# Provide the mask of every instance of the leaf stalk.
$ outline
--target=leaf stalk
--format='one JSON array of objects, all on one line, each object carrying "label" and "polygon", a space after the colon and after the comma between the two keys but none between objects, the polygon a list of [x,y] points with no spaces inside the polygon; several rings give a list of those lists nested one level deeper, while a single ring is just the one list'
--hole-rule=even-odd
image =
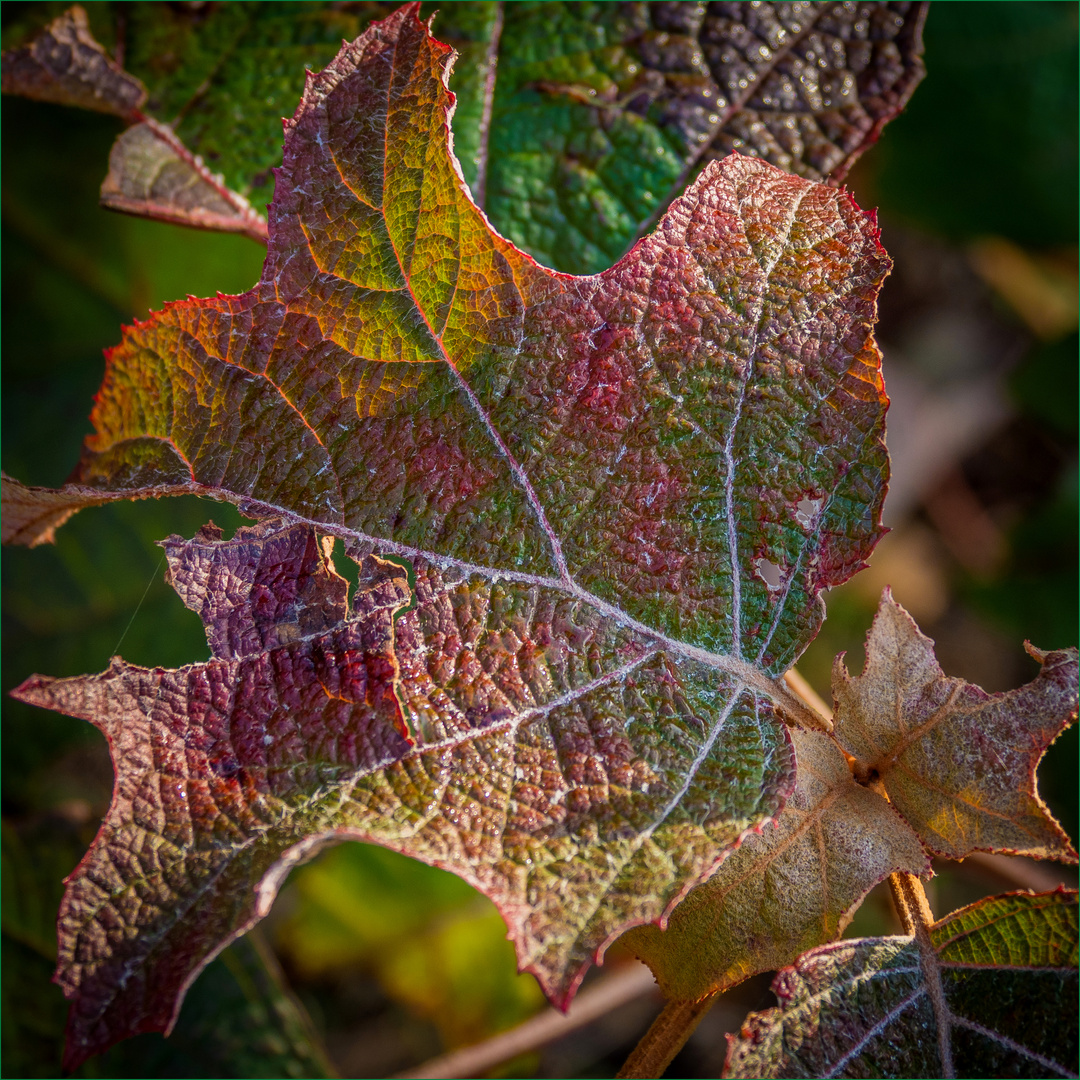
[{"label": "leaf stalk", "polygon": [[942,1077],[950,1079],[956,1077],[951,1046],[951,1015],[945,999],[941,978],[939,961],[930,936],[930,929],[934,920],[927,896],[919,878],[909,873],[900,872],[890,875],[888,880],[890,891],[906,932],[914,937],[919,949],[920,963],[935,1017],[938,1035],[938,1046],[942,1069]]},{"label": "leaf stalk", "polygon": [[617,1075],[618,1078],[639,1078],[651,1080],[661,1077],[718,998],[720,992],[714,992],[697,1001],[669,1001],[632,1052]]}]

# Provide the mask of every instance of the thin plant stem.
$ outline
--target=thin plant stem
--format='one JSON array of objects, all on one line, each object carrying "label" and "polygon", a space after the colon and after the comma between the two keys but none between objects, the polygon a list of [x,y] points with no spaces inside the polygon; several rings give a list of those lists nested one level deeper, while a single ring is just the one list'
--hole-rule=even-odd
[{"label": "thin plant stem", "polygon": [[695,1002],[679,1001],[669,1002],[637,1045],[617,1075],[618,1078],[648,1078],[652,1080],[661,1077],[720,995],[713,993]]},{"label": "thin plant stem", "polygon": [[919,949],[920,963],[936,1022],[939,1053],[942,1065],[942,1076],[950,1080],[956,1076],[951,1048],[951,1016],[944,994],[939,961],[930,936],[933,916],[922,882],[914,875],[904,872],[897,872],[888,877],[889,888],[906,932],[912,935]]},{"label": "thin plant stem", "polygon": [[641,964],[626,964],[594,982],[579,994],[566,1015],[551,1007],[509,1031],[502,1032],[480,1043],[436,1057],[409,1071],[397,1074],[396,1080],[411,1078],[462,1078],[479,1076],[510,1059],[537,1049],[589,1024],[631,1000],[656,991],[655,981],[649,969]]}]

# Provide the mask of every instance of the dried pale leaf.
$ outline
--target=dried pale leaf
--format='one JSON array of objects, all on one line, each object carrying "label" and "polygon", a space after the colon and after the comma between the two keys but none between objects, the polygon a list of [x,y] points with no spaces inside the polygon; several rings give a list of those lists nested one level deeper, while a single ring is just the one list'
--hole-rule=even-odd
[{"label": "dried pale leaf", "polygon": [[779,1007],[749,1016],[738,1036],[730,1036],[724,1077],[1001,1077],[1077,1077],[1077,892],[1060,890],[1046,894],[1015,893],[984,900],[954,913],[933,926],[925,954],[910,937],[857,939],[817,948],[777,975],[773,987]]},{"label": "dried pale leaf", "polygon": [[117,138],[110,153],[109,171],[101,187],[101,203],[109,209],[202,229],[239,232],[266,242],[266,222],[243,198],[230,190],[180,143],[170,128],[149,118],[131,127]]},{"label": "dried pale leaf", "polygon": [[55,19],[27,45],[3,53],[0,63],[2,74],[2,91],[43,101],[80,107],[132,119],[137,116],[147,97],[143,84],[116,64],[92,36],[84,9],[76,5]]},{"label": "dried pale leaf", "polygon": [[844,748],[857,759],[856,775],[882,783],[892,802],[931,851],[958,860],[977,850],[1075,861],[1077,853],[1037,793],[1036,769],[1046,749],[1077,716],[1077,649],[1043,652],[1027,647],[1043,667],[1034,681],[1013,691],[992,695],[960,679],[945,677],[934,655],[933,645],[886,589],[867,641],[867,662],[862,676],[850,677],[840,655],[835,662],[833,680],[837,736]]},{"label": "dried pale leaf", "polygon": [[866,892],[892,872],[929,873],[930,861],[917,837],[881,796],[856,783],[840,750],[819,733],[794,731],[799,776],[796,790],[776,823],[748,836],[710,879],[692,890],[673,912],[665,930],[646,925],[629,931],[621,940],[650,966],[667,1000],[693,1001],[734,985],[753,974],[782,967],[812,947],[840,936]]}]

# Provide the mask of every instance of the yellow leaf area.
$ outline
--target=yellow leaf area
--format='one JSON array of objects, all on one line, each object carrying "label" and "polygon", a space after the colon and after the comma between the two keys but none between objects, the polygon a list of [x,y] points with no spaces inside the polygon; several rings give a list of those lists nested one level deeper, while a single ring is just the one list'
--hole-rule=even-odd
[{"label": "yellow leaf area", "polygon": [[929,640],[886,589],[867,642],[865,673],[853,679],[838,656],[834,673],[835,731],[831,737],[815,732],[793,732],[798,764],[798,787],[776,824],[750,837],[675,909],[665,931],[653,925],[631,929],[621,940],[651,967],[666,998],[691,1002],[733,986],[753,974],[782,967],[812,947],[839,937],[867,892],[892,872],[930,873],[930,853],[960,858],[980,850],[1076,861],[1072,845],[1037,795],[1035,773],[1045,749],[1077,716],[1077,651],[1031,652],[1044,666],[1032,684],[995,696],[940,671]]}]

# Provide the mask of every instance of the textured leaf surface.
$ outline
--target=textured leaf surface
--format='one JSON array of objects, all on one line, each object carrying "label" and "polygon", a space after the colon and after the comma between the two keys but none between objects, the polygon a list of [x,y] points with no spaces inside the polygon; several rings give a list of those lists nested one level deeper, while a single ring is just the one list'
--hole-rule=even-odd
[{"label": "textured leaf surface", "polygon": [[833,680],[838,740],[857,759],[856,774],[882,782],[892,802],[931,851],[957,860],[975,851],[996,851],[1076,861],[1073,847],[1036,792],[1036,769],[1047,747],[1077,716],[1077,649],[1046,652],[1027,647],[1042,666],[1038,678],[1020,689],[992,695],[962,680],[945,676],[934,657],[933,644],[886,590],[867,641],[867,664],[862,676],[849,677],[841,655],[836,661]]},{"label": "textured leaf surface", "polygon": [[886,462],[880,358],[868,331],[886,262],[873,225],[845,195],[744,158],[710,167],[649,238],[602,276],[574,279],[545,271],[492,232],[465,192],[446,149],[445,54],[409,13],[396,16],[348,48],[310,87],[290,127],[263,280],[244,296],[179,303],[130,330],[111,356],[76,485],[139,496],[191,485],[247,505],[289,512],[356,538],[368,537],[401,554],[434,553],[491,574],[522,573],[604,604],[689,644],[783,671],[817,631],[822,609],[816,594],[857,570],[876,540]]},{"label": "textured leaf surface", "polygon": [[118,659],[100,676],[27,680],[17,696],[95,722],[108,736],[117,777],[112,807],[92,849],[71,879],[61,912],[58,980],[73,999],[68,1061],[76,1061],[135,1031],[168,1028],[189,981],[213,952],[265,914],[287,869],[321,843],[347,838],[372,840],[456,872],[493,898],[506,919],[522,965],[536,973],[552,998],[566,1002],[592,956],[625,924],[657,917],[743,833],[778,812],[795,779],[790,742],[768,703],[730,674],[664,651],[658,643],[556,590],[472,579],[416,559],[408,569],[368,556],[351,618],[346,618],[346,582],[332,572],[310,527],[263,525],[223,542],[211,526],[192,542],[167,541],[171,580],[187,605],[202,614],[214,659],[174,671],[133,667]]},{"label": "textured leaf surface", "polygon": [[124,71],[108,56],[91,34],[85,10],[77,5],[55,19],[31,41],[20,47],[5,51],[2,58],[2,90],[38,100],[85,108],[131,118],[146,101],[146,90],[138,79]]},{"label": "textured leaf surface", "polygon": [[750,1016],[738,1037],[730,1037],[725,1077],[988,1076],[1075,1077],[1077,1056],[1077,893],[1061,890],[1044,895],[1010,894],[988,899],[956,912],[930,928],[932,947],[922,952],[912,938],[874,938],[840,942],[815,950],[778,975],[773,985],[780,1007]]},{"label": "textured leaf surface", "polygon": [[873,886],[893,872],[929,873],[930,861],[920,842],[883,797],[856,782],[840,750],[819,733],[793,731],[798,767],[798,785],[776,824],[746,838],[711,878],[691,891],[672,914],[665,931],[651,925],[634,928],[621,941],[650,966],[667,1000],[695,1001],[736,984],[751,975],[785,966],[810,948],[841,936],[859,902]]},{"label": "textured leaf surface", "polygon": [[[1074,860],[1073,847],[1037,796],[1035,771],[1046,747],[1076,714],[1076,650],[1032,654],[1043,661],[1043,670],[1032,684],[1004,694],[988,695],[978,687],[944,676],[934,657],[932,644],[886,590],[869,636],[866,674],[852,680],[838,657],[833,686],[837,708],[832,742],[815,732],[794,732],[799,781],[795,793],[774,827],[747,838],[710,879],[693,889],[674,911],[665,930],[646,925],[629,931],[624,941],[651,967],[668,999],[696,1001],[752,975],[791,963],[804,951],[840,936],[867,891],[892,872],[927,873],[930,852],[961,858],[978,849]],[[839,747],[857,757],[850,767]]]},{"label": "textured leaf surface", "polygon": [[837,182],[904,105],[923,75],[921,34],[926,5],[918,3],[649,3],[517,3],[506,5],[489,139],[486,212],[506,235],[548,265],[580,273],[609,266],[705,160],[722,158],[733,150],[764,159],[796,175]]},{"label": "textured leaf surface", "polygon": [[264,912],[286,867],[326,837],[372,838],[459,873],[499,902],[521,959],[565,1003],[590,959],[625,926],[660,918],[748,830],[777,815],[794,783],[790,742],[770,700],[796,718],[811,718],[778,680],[821,623],[820,589],[851,576],[876,542],[886,466],[879,356],[869,331],[886,262],[874,224],[846,195],[744,157],[710,165],[649,237],[606,274],[574,279],[541,268],[494,232],[472,202],[448,150],[447,51],[406,8],[371,29],[310,82],[287,135],[263,278],[249,294],[176,304],[129,330],[111,356],[82,464],[61,494],[18,488],[29,536],[38,499],[46,532],[62,501],[198,491],[234,501],[256,516],[285,515],[343,537],[356,555],[397,556],[405,570],[373,557],[351,619],[310,531],[170,544],[174,584],[206,621],[216,659],[171,673],[115,662],[101,677],[25,683],[22,697],[94,721],[110,736],[119,777],[111,817],[68,892],[60,979],[74,999],[71,1054],[76,1058],[133,1030],[168,1026],[184,986],[210,953]]},{"label": "textured leaf surface", "polygon": [[[256,931],[233,943],[212,962],[189,994],[181,1018],[167,1043],[158,1035],[133,1039],[114,1049],[79,1076],[321,1077],[334,1075],[309,1017],[288,991],[277,961]],[[66,1008],[63,997],[48,981],[56,960],[56,917],[64,876],[75,865],[86,845],[80,829],[54,814],[40,814],[16,827],[6,819],[3,826],[3,1004],[5,1073],[18,1076],[60,1076]]]},{"label": "textured leaf surface", "polygon": [[[548,265],[572,272],[599,271],[617,258],[705,161],[738,149],[808,178],[838,180],[904,104],[923,75],[921,31],[927,4],[902,2],[845,4],[513,3],[424,4],[423,18],[437,12],[436,33],[460,52],[451,85],[458,98],[455,126],[458,156],[477,201],[504,235]],[[321,69],[333,56],[341,40],[354,38],[372,19],[390,14],[393,4],[237,3],[199,7],[124,4],[122,27],[104,11],[94,12],[97,32],[123,42],[125,63],[149,88],[148,112],[176,129],[173,137],[224,177],[213,200],[247,198],[260,210],[272,195],[281,117],[290,111],[302,86],[304,68]],[[128,198],[121,206],[113,196],[112,207],[162,217],[160,200]],[[210,227],[230,227],[228,214]]]}]

